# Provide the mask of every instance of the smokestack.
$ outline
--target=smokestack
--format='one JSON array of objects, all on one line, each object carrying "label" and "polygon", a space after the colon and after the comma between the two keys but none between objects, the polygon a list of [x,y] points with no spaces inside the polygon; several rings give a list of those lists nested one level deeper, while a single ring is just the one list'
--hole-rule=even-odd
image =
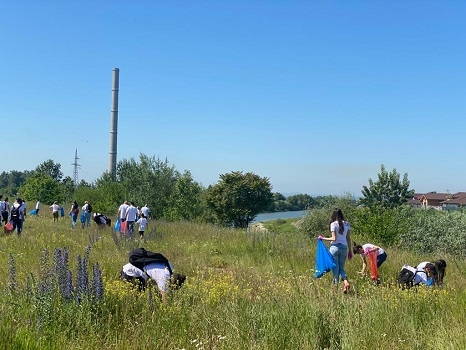
[{"label": "smokestack", "polygon": [[116,177],[117,147],[117,140],[118,118],[118,104],[119,82],[119,68],[114,68],[113,71],[112,96],[111,111],[110,139],[109,161],[108,164],[108,171],[113,179],[117,178]]}]

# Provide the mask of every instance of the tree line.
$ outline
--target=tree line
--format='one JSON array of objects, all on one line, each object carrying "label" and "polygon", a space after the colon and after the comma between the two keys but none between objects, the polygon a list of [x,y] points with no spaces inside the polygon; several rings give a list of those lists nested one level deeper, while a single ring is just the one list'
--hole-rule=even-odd
[{"label": "tree line", "polygon": [[[94,211],[112,215],[123,201],[130,200],[141,206],[147,204],[151,209],[152,216],[157,219],[205,222],[237,227],[246,227],[259,213],[283,211],[305,210],[326,207],[337,200],[337,196],[321,196],[313,197],[307,194],[297,194],[286,197],[278,192],[273,193],[269,178],[259,176],[251,172],[234,171],[220,176],[217,184],[206,187],[195,181],[189,171],[179,171],[166,160],[140,154],[139,159],[125,159],[117,163],[115,179],[105,172],[91,184],[83,180],[76,184],[69,176],[64,177],[60,164],[49,159],[37,166],[34,170],[2,172],[0,176],[0,193],[5,197],[20,197],[28,201],[40,200],[44,205],[49,205],[56,201],[65,205],[75,200],[80,204],[87,200],[92,203]],[[409,181],[406,173],[402,181],[395,169],[389,174],[382,165],[378,181],[369,180],[369,186],[363,186],[361,204],[372,207],[395,206],[406,202],[415,191],[409,189]]]}]

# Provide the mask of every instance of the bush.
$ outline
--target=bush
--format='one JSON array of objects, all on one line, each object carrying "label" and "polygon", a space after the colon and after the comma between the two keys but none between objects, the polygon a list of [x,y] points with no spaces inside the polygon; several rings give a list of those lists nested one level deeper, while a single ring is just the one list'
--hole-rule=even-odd
[{"label": "bush", "polygon": [[364,207],[360,207],[355,211],[352,226],[352,231],[359,236],[364,237],[367,241],[371,241],[375,244],[391,245],[398,241],[398,237],[409,230],[411,218],[413,217],[416,210],[406,206],[402,206],[394,209],[379,209]]},{"label": "bush", "polygon": [[466,234],[465,230],[466,224],[466,217],[462,211],[454,211],[420,210],[413,210],[415,214],[409,217],[409,225],[405,232],[400,234],[397,241],[397,245],[403,247],[408,247],[412,250],[423,253],[444,252],[461,256],[466,256]]},{"label": "bush", "polygon": [[299,226],[300,231],[304,232],[310,236],[314,236],[316,237],[320,234],[329,234],[329,222],[332,212],[336,208],[341,208],[346,220],[352,224],[356,210],[356,200],[351,194],[347,194],[342,197],[337,197],[332,201],[327,202],[323,208],[315,209],[311,210],[307,216],[303,218]]}]

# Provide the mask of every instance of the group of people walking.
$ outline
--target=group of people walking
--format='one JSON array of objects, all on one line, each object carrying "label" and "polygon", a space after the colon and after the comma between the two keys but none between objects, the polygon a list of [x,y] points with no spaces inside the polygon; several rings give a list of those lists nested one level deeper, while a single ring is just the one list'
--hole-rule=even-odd
[{"label": "group of people walking", "polygon": [[138,232],[141,239],[144,238],[144,233],[148,226],[148,222],[150,215],[150,210],[147,204],[140,208],[135,206],[134,202],[125,201],[119,206],[117,214],[117,219],[120,225],[122,224],[124,228],[119,232],[127,233],[130,239],[133,237],[135,224],[139,226]]},{"label": "group of people walking", "polygon": [[[370,243],[361,245],[351,241],[351,226],[345,219],[341,209],[337,208],[332,213],[330,221],[330,229],[331,237],[318,236],[319,240],[327,241],[331,242],[329,250],[335,264],[332,270],[333,278],[333,283],[338,284],[342,279],[343,283],[343,292],[347,293],[351,287],[345,269],[346,259],[351,260],[354,254],[360,255],[362,260],[362,268],[360,272],[362,276],[366,275],[368,263],[368,259],[371,254],[375,255],[374,263],[377,269],[387,260],[387,252],[382,248]],[[445,260],[441,259],[434,262],[423,262],[414,267],[407,265],[403,265],[400,277],[404,271],[410,271],[410,273],[406,272],[406,276],[409,275],[409,280],[405,284],[415,285],[424,284],[428,286],[434,284],[440,285],[443,281],[445,273],[446,264]],[[375,285],[381,284],[377,275],[370,274]]]},{"label": "group of people walking", "polygon": [[[27,210],[25,201],[21,198],[17,197],[11,206],[7,198],[3,199],[3,195],[0,195],[0,226],[5,225],[4,231],[8,233],[15,231],[19,234],[21,234]],[[125,222],[127,227],[126,231],[130,237],[133,237],[135,224],[139,225],[139,236],[143,237],[148,225],[148,221],[150,217],[150,210],[147,204],[142,207],[136,207],[133,202],[126,201],[118,207],[117,221],[122,223]],[[75,199],[71,205],[69,212],[69,216],[71,219],[71,228],[77,228],[78,217],[80,218],[81,228],[90,227],[92,218],[95,223],[100,227],[111,226],[111,220],[103,214],[97,212],[93,213],[93,209],[90,201],[85,201],[81,208]],[[65,210],[56,200],[49,207],[52,213],[53,221],[58,222],[59,218],[65,216]],[[41,204],[38,198],[34,210],[31,211],[30,215],[39,215],[40,208]]]}]

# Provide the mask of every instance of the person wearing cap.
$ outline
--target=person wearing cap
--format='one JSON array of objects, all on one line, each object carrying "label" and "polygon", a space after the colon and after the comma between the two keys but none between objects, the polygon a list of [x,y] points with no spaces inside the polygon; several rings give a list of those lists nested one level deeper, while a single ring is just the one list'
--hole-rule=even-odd
[{"label": "person wearing cap", "polygon": [[138,268],[130,263],[128,263],[123,266],[121,273],[123,281],[124,280],[133,283],[137,284],[138,286],[139,291],[141,291],[145,290],[149,276],[142,270]]}]

